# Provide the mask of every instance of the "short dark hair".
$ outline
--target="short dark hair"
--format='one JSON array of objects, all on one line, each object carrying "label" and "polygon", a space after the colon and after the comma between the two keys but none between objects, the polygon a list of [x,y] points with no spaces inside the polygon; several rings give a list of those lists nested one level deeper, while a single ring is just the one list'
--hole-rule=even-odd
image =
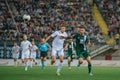
[{"label": "short dark hair", "polygon": [[83,26],[78,27],[81,29],[85,29],[85,30],[87,29]]}]

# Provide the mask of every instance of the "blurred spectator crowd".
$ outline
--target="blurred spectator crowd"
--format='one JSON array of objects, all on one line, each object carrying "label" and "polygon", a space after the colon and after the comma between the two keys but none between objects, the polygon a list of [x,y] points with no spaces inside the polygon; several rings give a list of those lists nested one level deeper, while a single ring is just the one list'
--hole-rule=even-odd
[{"label": "blurred spectator crowd", "polygon": [[96,4],[97,3],[100,10],[105,20],[106,21],[109,28],[109,32],[107,33],[109,33],[109,37],[112,38],[112,37],[115,38],[116,42],[116,44],[120,44],[120,0],[96,0]]},{"label": "blurred spectator crowd", "polygon": [[[83,26],[86,27],[87,32],[90,37],[92,43],[93,42],[101,42],[99,43],[105,42],[101,31],[98,25],[95,21],[93,17],[93,6],[90,2],[89,0],[5,0],[0,0],[0,40],[4,39],[7,40],[21,40],[23,34],[27,34],[28,35],[28,39],[32,39],[39,40],[39,38],[44,37],[46,37],[56,30],[58,30],[61,25],[65,25],[67,28],[67,32],[69,36],[73,33],[77,31],[79,26]],[[103,10],[103,12],[105,17],[108,16],[106,19],[108,22],[110,27],[114,25],[118,25],[118,24],[120,21],[117,21],[120,19],[119,14],[118,16],[115,12],[113,16],[114,9],[113,8],[111,14],[107,14],[110,12],[105,12],[107,7]],[[31,16],[31,20],[29,21],[23,20],[23,18],[22,18],[24,14],[28,14]],[[104,4],[104,1],[110,1],[108,0],[97,0],[101,3],[100,7],[101,9],[105,7],[102,6],[107,4]],[[8,7],[10,8],[13,18],[12,18],[9,10]],[[120,13],[120,9],[116,11],[119,13]],[[14,24],[13,20],[14,18],[15,22]],[[111,2],[112,7],[114,6]],[[120,26],[117,26],[118,29]],[[7,1],[8,5],[6,4]],[[116,4],[118,4],[117,1]],[[109,9],[110,11],[112,10],[110,9]],[[115,16],[117,15],[118,17]],[[19,30],[16,30],[17,29]]]}]

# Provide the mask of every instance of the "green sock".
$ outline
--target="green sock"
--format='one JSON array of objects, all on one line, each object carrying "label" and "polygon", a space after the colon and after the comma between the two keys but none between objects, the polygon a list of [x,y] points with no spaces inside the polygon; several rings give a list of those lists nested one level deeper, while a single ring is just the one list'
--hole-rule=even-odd
[{"label": "green sock", "polygon": [[71,66],[71,62],[69,60],[68,62],[68,67],[70,67]]},{"label": "green sock", "polygon": [[80,67],[80,63],[79,61],[77,67]]},{"label": "green sock", "polygon": [[42,70],[43,69],[45,65],[44,66],[44,61],[41,61],[42,66]]},{"label": "green sock", "polygon": [[88,64],[88,73],[91,73],[92,65],[90,64]]}]

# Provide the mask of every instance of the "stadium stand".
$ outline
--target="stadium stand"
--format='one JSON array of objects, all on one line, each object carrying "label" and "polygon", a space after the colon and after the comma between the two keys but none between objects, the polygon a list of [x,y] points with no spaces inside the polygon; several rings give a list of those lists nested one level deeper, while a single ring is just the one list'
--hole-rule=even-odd
[{"label": "stadium stand", "polygon": [[[120,40],[119,42],[120,34],[120,1],[118,0],[110,0],[112,1],[106,0],[95,0],[97,5],[98,6],[101,13],[104,18],[104,19],[106,22],[108,26],[109,31],[108,32],[109,37],[111,38],[115,38],[116,42],[116,44],[120,45]],[[98,4],[99,2],[99,6]]]},{"label": "stadium stand", "polygon": [[[92,43],[93,41],[95,45],[93,48],[90,48],[90,51],[92,51],[106,44],[104,37],[100,28],[96,21],[94,19],[93,14],[94,16],[93,9],[93,4],[88,0],[1,0],[0,3],[0,26],[1,29],[0,34],[3,37],[0,37],[0,41],[3,41],[3,42],[0,46],[0,52],[1,50],[0,57],[1,58],[3,58],[5,53],[3,52],[6,51],[5,59],[6,58],[11,58],[12,54],[11,55],[11,50],[10,48],[14,41],[18,41],[18,43],[21,41],[23,33],[28,35],[28,40],[33,40],[33,39],[37,42],[40,40],[38,39],[42,37],[46,37],[50,34],[56,30],[58,30],[61,25],[66,25],[67,29],[67,33],[70,35],[76,32],[77,32],[79,26],[83,26],[86,27],[87,33],[90,37]],[[29,21],[23,20],[23,18],[22,18],[24,14],[28,14],[31,16],[31,20]],[[4,41],[2,40],[6,40],[7,48],[3,48],[5,45]],[[96,0],[101,3],[102,0]],[[36,56],[39,57],[39,54]],[[9,44],[11,45],[8,45]]]}]

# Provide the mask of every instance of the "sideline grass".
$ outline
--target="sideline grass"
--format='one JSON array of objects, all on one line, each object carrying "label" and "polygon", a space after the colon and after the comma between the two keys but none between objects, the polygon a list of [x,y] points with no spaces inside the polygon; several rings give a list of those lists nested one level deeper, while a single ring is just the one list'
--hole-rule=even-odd
[{"label": "sideline grass", "polygon": [[120,67],[93,67],[93,74],[94,74],[93,76],[89,76],[87,72],[87,67],[80,67],[79,69],[76,67],[72,67],[72,69],[71,70],[64,66],[63,68],[60,76],[58,76],[54,73],[56,73],[56,68],[58,67],[52,66],[47,66],[44,70],[40,69],[42,68],[38,66],[34,66],[33,68],[28,68],[28,71],[24,71],[24,67],[22,66],[17,67],[9,66],[0,66],[0,80],[120,80]]}]

